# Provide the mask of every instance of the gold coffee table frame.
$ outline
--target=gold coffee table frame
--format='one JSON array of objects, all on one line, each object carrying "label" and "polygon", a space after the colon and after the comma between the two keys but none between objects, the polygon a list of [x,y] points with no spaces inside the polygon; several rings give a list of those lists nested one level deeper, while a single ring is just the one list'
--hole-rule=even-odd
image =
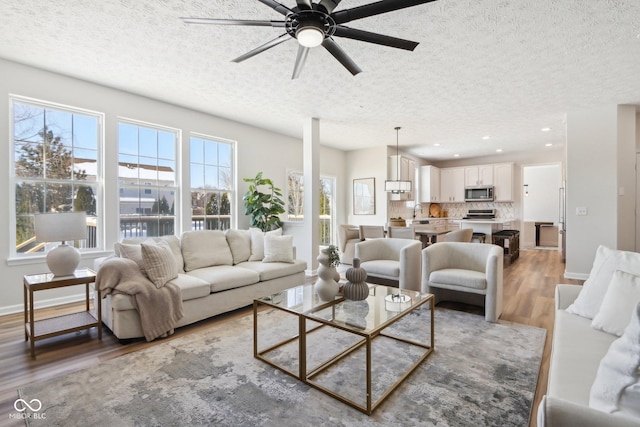
[{"label": "gold coffee table frame", "polygon": [[[307,284],[265,297],[254,300],[253,308],[254,324],[254,357],[296,378],[314,388],[368,415],[372,413],[434,350],[434,295],[378,285],[370,285],[370,295],[367,300],[370,310],[379,310],[371,316],[376,320],[366,325],[359,325],[336,319],[336,307],[347,300],[339,296],[333,301],[326,302],[319,300],[311,284]],[[372,398],[372,341],[379,336],[394,339],[425,350],[414,364],[374,402]],[[314,381],[315,377],[362,346],[366,346],[366,405],[362,405],[331,390]],[[307,367],[307,335],[325,326],[329,326],[360,336],[362,339],[309,371]],[[278,342],[262,350],[258,350],[258,314],[260,306],[268,306],[298,316],[298,334]],[[382,331],[428,301],[430,305],[430,343],[425,343],[387,334]],[[265,354],[298,339],[298,348],[299,370],[295,372],[265,357]],[[393,304],[389,299],[381,302],[387,295],[403,295],[407,302]],[[295,296],[302,296],[300,304],[287,305],[289,292],[293,292]],[[308,330],[306,326],[307,319],[321,324]],[[326,310],[331,308],[331,315],[326,319]],[[325,312],[324,318],[320,313]]]}]

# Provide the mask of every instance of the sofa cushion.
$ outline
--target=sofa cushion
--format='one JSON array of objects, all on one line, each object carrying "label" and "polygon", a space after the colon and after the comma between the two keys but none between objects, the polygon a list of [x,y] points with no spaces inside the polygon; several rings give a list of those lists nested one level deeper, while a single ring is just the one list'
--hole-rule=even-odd
[{"label": "sofa cushion", "polygon": [[462,269],[449,268],[449,269],[436,270],[431,273],[429,279],[430,282],[439,284],[454,285],[475,289],[486,289],[487,285],[486,276],[484,272]]},{"label": "sofa cushion", "polygon": [[[146,241],[152,240],[157,243],[163,241],[169,245],[174,256],[179,273],[184,273],[184,262],[181,249],[180,239],[174,235],[164,235],[166,236],[146,237],[138,237],[124,238],[121,243],[123,244],[138,245]],[[114,250],[117,256],[122,256],[119,252],[119,244],[114,244]]]},{"label": "sofa cushion", "polygon": [[589,392],[595,378],[599,363],[606,353],[610,345],[618,337],[592,328],[590,319],[571,314],[564,310],[556,310],[553,337],[552,353],[547,394],[556,398],[564,399],[577,404],[587,406],[589,402]]},{"label": "sofa cushion", "polygon": [[134,261],[138,266],[142,274],[146,276],[144,261],[142,256],[142,252],[141,245],[137,244],[115,243],[113,248],[117,248],[116,253],[118,253],[120,257],[130,259]]},{"label": "sofa cushion", "polygon": [[304,272],[307,267],[306,262],[301,260],[294,260],[294,263],[264,263],[260,261],[250,261],[239,264],[235,267],[246,269],[255,272],[259,275],[260,281],[265,281],[287,276],[295,274],[300,272]]},{"label": "sofa cushion", "polygon": [[157,288],[161,288],[170,280],[177,278],[178,274],[177,264],[168,243],[164,241],[152,244],[142,243],[141,248],[145,271],[147,275]]},{"label": "sofa cushion", "polygon": [[182,240],[182,253],[184,258],[185,268],[186,272],[205,267],[221,265],[226,265],[231,266],[233,263],[233,257],[225,236],[224,231],[214,230],[201,230],[199,231],[190,231],[183,233]]},{"label": "sofa cushion", "polygon": [[589,406],[608,413],[615,413],[637,418],[640,422],[640,303],[637,303],[632,311],[632,318],[622,337],[613,342],[599,365],[596,377],[591,388]]},{"label": "sofa cushion", "polygon": [[[211,293],[209,284],[202,280],[185,274],[179,273],[177,278],[176,278],[168,282],[178,286],[181,290],[181,296],[183,301],[204,297]],[[133,298],[131,296],[123,294],[110,294],[112,309],[119,310],[137,310],[133,302]]]},{"label": "sofa cushion", "polygon": [[370,261],[361,262],[361,268],[364,268],[367,273],[376,276],[384,276],[394,278],[398,278],[400,275],[400,262],[396,260],[379,259]]},{"label": "sofa cushion", "polygon": [[567,312],[588,318],[593,319],[598,312],[608,286],[616,270],[621,270],[631,274],[640,276],[640,253],[630,252],[612,249],[601,245],[597,249],[595,258],[589,276],[583,285],[583,289],[573,304],[567,308]]},{"label": "sofa cushion", "polygon": [[616,270],[609,285],[599,310],[592,322],[592,327],[621,337],[629,323],[630,323],[634,309],[640,300],[640,277]]},{"label": "sofa cushion", "polygon": [[232,266],[219,265],[219,266],[206,267],[190,271],[187,274],[205,281],[210,284],[210,292],[217,292],[253,284],[258,282],[260,279],[258,272]]},{"label": "sofa cushion", "polygon": [[293,236],[289,235],[281,236],[265,235],[264,240],[264,257],[262,261],[266,263],[278,262],[294,263],[293,246]]},{"label": "sofa cushion", "polygon": [[225,234],[228,243],[232,253],[234,265],[248,260],[251,255],[251,234],[249,230],[244,230],[228,229]]},{"label": "sofa cushion", "polygon": [[249,230],[251,234],[251,256],[249,257],[249,261],[261,261],[264,257],[264,239],[265,235],[278,236],[282,236],[282,230],[281,228],[264,233],[263,231],[257,228],[250,228]]}]

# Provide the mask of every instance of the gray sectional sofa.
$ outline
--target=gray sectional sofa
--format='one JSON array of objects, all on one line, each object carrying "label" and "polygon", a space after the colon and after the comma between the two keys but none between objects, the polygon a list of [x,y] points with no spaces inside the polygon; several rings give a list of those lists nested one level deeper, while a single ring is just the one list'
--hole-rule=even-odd
[{"label": "gray sectional sofa", "polygon": [[[184,314],[175,327],[186,325],[251,304],[255,298],[271,294],[304,283],[306,265],[305,261],[293,259],[289,262],[263,262],[263,254],[256,253],[255,236],[248,230],[227,230],[227,232],[207,230],[201,231],[185,232],[180,240],[175,236],[165,236],[152,239],[158,241],[163,240],[169,244],[179,266],[178,277],[170,281],[180,288],[182,296]],[[111,294],[102,299],[102,311],[103,323],[121,340],[144,337],[139,315],[132,297],[124,294]],[[135,247],[148,238],[124,239],[116,245],[116,257],[137,252]],[[95,268],[98,273],[104,258],[96,261]],[[134,255],[130,257],[138,262]]]}]

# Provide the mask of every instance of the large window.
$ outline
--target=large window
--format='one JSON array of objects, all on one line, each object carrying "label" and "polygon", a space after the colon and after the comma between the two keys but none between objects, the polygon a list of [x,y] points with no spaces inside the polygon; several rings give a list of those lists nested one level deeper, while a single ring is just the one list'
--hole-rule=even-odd
[{"label": "large window", "polygon": [[[320,209],[320,245],[325,246],[334,243],[335,201],[335,178],[327,177],[321,177],[320,182],[320,193],[319,197]],[[290,221],[300,221],[304,220],[304,182],[302,173],[295,171],[289,171],[287,175],[287,219]]]},{"label": "large window", "polygon": [[119,155],[118,160],[120,227],[120,237],[158,236],[175,234],[178,194],[176,167],[176,154],[179,137],[179,130],[121,121],[118,128]]},{"label": "large window", "polygon": [[35,101],[12,98],[13,170],[15,194],[14,206],[15,222],[15,254],[22,254],[47,251],[46,242],[35,242],[33,214],[47,212],[85,211],[87,215],[87,239],[75,242],[77,248],[96,248],[102,225],[98,207],[99,182],[101,177],[99,157],[101,142],[102,115]]},{"label": "large window", "polygon": [[225,230],[231,228],[231,222],[233,207],[233,143],[228,141],[207,137],[191,136],[190,141],[190,166],[191,190],[192,230],[204,229]]}]

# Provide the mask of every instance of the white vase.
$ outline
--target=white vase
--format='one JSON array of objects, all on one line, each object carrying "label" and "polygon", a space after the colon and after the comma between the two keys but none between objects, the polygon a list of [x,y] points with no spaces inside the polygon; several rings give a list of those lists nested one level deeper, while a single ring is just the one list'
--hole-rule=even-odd
[{"label": "white vase", "polygon": [[337,270],[329,265],[328,249],[322,249],[317,259],[319,263],[318,272],[318,279],[313,287],[322,301],[332,301],[339,292],[339,284],[333,279]]}]

